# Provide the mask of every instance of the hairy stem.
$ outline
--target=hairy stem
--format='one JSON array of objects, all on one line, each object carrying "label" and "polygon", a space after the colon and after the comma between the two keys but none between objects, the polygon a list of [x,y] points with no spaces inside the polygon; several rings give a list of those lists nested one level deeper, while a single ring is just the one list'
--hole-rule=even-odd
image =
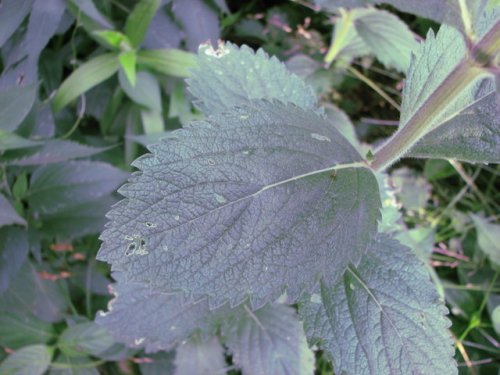
[{"label": "hairy stem", "polygon": [[380,148],[375,152],[372,164],[372,168],[376,170],[382,170],[394,163],[403,155],[431,129],[433,119],[441,113],[449,104],[454,99],[467,87],[479,77],[487,71],[483,68],[489,67],[494,55],[500,48],[500,22],[498,22],[472,49],[469,55],[465,56],[463,60],[458,64],[444,80],[437,90],[432,93],[415,114],[404,127],[400,128],[394,136]]}]

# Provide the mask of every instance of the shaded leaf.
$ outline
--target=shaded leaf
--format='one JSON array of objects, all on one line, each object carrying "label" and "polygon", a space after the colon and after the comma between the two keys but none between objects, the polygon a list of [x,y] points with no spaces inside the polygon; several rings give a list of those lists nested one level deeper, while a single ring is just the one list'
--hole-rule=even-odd
[{"label": "shaded leaf", "polygon": [[26,225],[26,221],[18,214],[12,206],[10,202],[0,193],[0,227],[10,225],[17,224],[22,225]]},{"label": "shaded leaf", "polygon": [[18,28],[29,13],[33,4],[33,0],[2,0],[2,6],[0,10],[0,46],[1,48],[4,44],[10,37]]},{"label": "shaded leaf", "polygon": [[22,137],[14,133],[6,132],[0,129],[0,152],[8,150],[31,147],[39,145],[41,141],[35,141],[28,139]]},{"label": "shaded leaf", "polygon": [[0,129],[6,132],[11,132],[17,129],[17,128],[30,111],[34,104],[38,89],[37,85],[30,85],[22,87],[15,87],[0,91]]},{"label": "shaded leaf", "polygon": [[201,46],[198,54],[197,67],[192,71],[192,75],[187,81],[191,92],[196,98],[195,104],[207,115],[222,112],[237,106],[249,105],[251,101],[255,99],[278,100],[291,103],[305,109],[315,107],[316,99],[314,92],[299,78],[288,71],[285,66],[275,57],[270,57],[261,49],[255,52],[246,46],[239,47],[230,43],[225,43],[215,50],[209,45]]},{"label": "shaded leaf", "polygon": [[140,0],[127,18],[124,30],[134,48],[138,47],[144,39],[150,23],[162,2],[159,0]]},{"label": "shaded leaf", "polygon": [[150,363],[142,363],[139,365],[142,375],[160,375],[169,374],[173,373],[175,369],[174,362],[175,357],[173,352],[162,352],[154,354],[147,356],[153,361]]},{"label": "shaded leaf", "polygon": [[0,365],[0,373],[4,375],[21,375],[25,374],[34,375],[43,375],[51,363],[52,353],[52,349],[44,345],[30,345],[32,346],[27,346],[15,352],[7,357]]},{"label": "shaded leaf", "polygon": [[85,356],[88,355],[98,356],[114,344],[114,341],[109,331],[93,322],[85,322],[83,323],[78,323],[67,328],[60,336],[58,340],[58,347],[62,352],[71,357]]},{"label": "shaded leaf", "polygon": [[125,180],[128,174],[108,164],[94,161],[71,161],[69,162],[44,165],[36,169],[31,176],[30,187],[27,196],[29,204],[31,210],[37,213],[52,213],[68,207],[96,200],[115,191]]},{"label": "shaded leaf", "polygon": [[[98,10],[92,0],[67,0],[77,11],[72,13],[74,13],[76,18],[78,16],[78,12],[81,12],[81,15],[86,17],[94,23],[93,27],[98,28],[113,29],[114,27],[112,23]],[[69,9],[73,9],[70,6]],[[85,27],[86,22],[84,22]]]},{"label": "shaded leaf", "polygon": [[488,257],[493,264],[500,266],[500,225],[488,221],[483,217],[479,215],[473,214],[469,214],[475,225],[477,233],[477,240],[479,247]]},{"label": "shaded leaf", "polygon": [[[68,356],[61,352],[55,359],[51,367],[52,367],[48,375],[99,375],[99,372],[96,367],[91,367],[95,361],[90,358],[86,357],[72,357]],[[61,365],[65,368],[60,368],[55,365]]]},{"label": "shaded leaf", "polygon": [[174,363],[176,367],[174,375],[185,375],[198,374],[202,375],[219,374],[226,374],[225,368],[227,367],[224,356],[224,349],[218,341],[216,337],[209,341],[203,342],[196,340],[180,345],[177,349]]},{"label": "shaded leaf", "polygon": [[151,109],[161,112],[162,110],[161,93],[159,84],[155,76],[147,72],[141,71],[137,73],[135,86],[131,85],[129,80],[126,78],[124,73],[120,69],[118,76],[120,84],[122,88],[130,99],[139,104]]},{"label": "shaded leaf", "polygon": [[29,345],[36,344],[45,344],[52,340],[57,336],[53,325],[40,320],[30,314],[25,314],[21,315],[5,312],[0,317],[0,346],[7,347],[16,350]]},{"label": "shaded leaf", "polygon": [[379,235],[372,245],[370,250],[357,267],[349,267],[342,280],[336,286],[328,287],[323,281],[317,293],[305,297],[299,307],[307,335],[313,341],[319,341],[319,345],[333,358],[336,373],[350,375],[393,374],[458,374],[456,364],[453,359],[454,350],[450,334],[447,329],[450,322],[443,316],[447,311],[435,290],[425,266],[412,254],[411,250],[386,235]]},{"label": "shaded leaf", "polygon": [[[97,258],[112,263],[115,269],[125,269],[129,278],[134,281],[147,283],[161,291],[184,290],[189,297],[209,295],[211,304],[216,307],[229,299],[234,306],[250,296],[255,308],[280,296],[284,288],[293,302],[302,290],[311,288],[322,274],[331,283],[338,281],[348,264],[358,262],[376,228],[380,203],[377,183],[371,171],[363,166],[360,155],[331,124],[311,111],[305,111],[295,106],[257,101],[250,107],[231,111],[173,132],[161,143],[150,147],[152,153],[137,160],[134,165],[140,169],[120,191],[126,198],[109,213],[110,222],[101,236],[103,243]],[[144,238],[144,251],[128,252],[133,237]]]},{"label": "shaded leaf", "polygon": [[187,49],[194,52],[197,51],[199,45],[208,41],[215,43],[220,39],[220,30],[218,17],[215,11],[207,4],[202,0],[173,0],[172,10],[175,17],[183,26],[186,34],[186,41]]},{"label": "shaded leaf", "polygon": [[0,229],[0,295],[6,291],[14,278],[20,270],[28,255],[29,248],[28,241],[28,235],[25,229],[14,227],[4,227]]},{"label": "shaded leaf", "polygon": [[159,49],[155,50],[142,50],[138,52],[138,63],[143,65],[159,73],[175,77],[186,77],[190,75],[190,70],[195,64],[195,58],[193,54],[177,49]]},{"label": "shaded leaf", "polygon": [[80,66],[63,82],[56,94],[53,101],[54,110],[56,111],[60,110],[86,91],[112,76],[119,69],[119,63],[117,55],[114,53],[106,53],[93,58]]},{"label": "shaded leaf", "polygon": [[302,325],[298,320],[295,310],[288,306],[278,304],[268,305],[253,313],[249,310],[239,315],[237,319],[228,324],[223,332],[227,339],[226,344],[233,355],[233,361],[236,366],[241,367],[244,375],[258,375],[262,374],[285,375],[305,375],[314,373],[314,355],[308,346]]},{"label": "shaded leaf", "polygon": [[159,10],[153,18],[149,26],[147,33],[143,42],[143,47],[150,49],[178,48],[184,36],[183,32],[180,28],[168,14],[161,9]]},{"label": "shaded leaf", "polygon": [[40,165],[60,162],[73,159],[92,156],[107,150],[108,148],[97,148],[77,143],[72,141],[58,140],[49,140],[37,147],[30,147],[29,149],[21,150],[16,150],[5,153],[2,157],[6,165],[26,166],[33,165]]}]

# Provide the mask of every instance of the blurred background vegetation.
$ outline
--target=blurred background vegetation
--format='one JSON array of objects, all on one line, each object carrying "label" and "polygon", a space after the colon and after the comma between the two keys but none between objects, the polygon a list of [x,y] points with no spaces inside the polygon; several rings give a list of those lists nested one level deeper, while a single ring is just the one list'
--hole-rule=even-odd
[{"label": "blurred background vegetation", "polygon": [[[262,49],[278,58],[313,87],[330,117],[348,138],[359,138],[365,151],[393,133],[398,123],[405,64],[405,56],[391,64],[353,39],[347,45],[336,44],[336,34],[346,15],[324,13],[305,0],[286,1],[182,0],[145,1],[123,0],[3,0],[0,5],[0,363],[0,374],[167,374],[175,372],[175,353],[148,354],[124,347],[92,321],[97,311],[105,309],[110,298],[108,266],[94,261],[99,245],[98,235],[106,221],[105,212],[120,198],[115,192],[133,169],[129,164],[164,134],[202,116],[192,104],[185,82],[200,42],[223,40]],[[460,373],[475,375],[497,374],[500,357],[500,281],[498,277],[500,258],[499,192],[500,168],[494,165],[471,165],[445,160],[406,160],[391,169],[388,181],[395,194],[395,220],[404,231],[399,240],[412,246],[428,264],[436,284],[449,308]],[[414,42],[424,37],[430,27],[437,31],[439,25],[429,20],[398,12],[395,8],[381,6],[408,25]],[[317,351],[317,374],[333,374],[330,363]],[[237,374],[228,357],[228,373]]]}]

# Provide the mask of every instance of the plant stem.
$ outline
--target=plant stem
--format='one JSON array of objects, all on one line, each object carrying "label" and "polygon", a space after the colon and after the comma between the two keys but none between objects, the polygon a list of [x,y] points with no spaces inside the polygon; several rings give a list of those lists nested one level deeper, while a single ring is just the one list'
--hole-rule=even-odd
[{"label": "plant stem", "polygon": [[421,139],[431,128],[434,119],[447,108],[451,101],[457,97],[460,93],[479,77],[485,73],[485,67],[488,67],[494,54],[500,49],[500,21],[495,26],[491,28],[481,40],[472,48],[471,53],[464,58],[451,72],[443,81],[441,85],[429,96],[409,121],[402,127],[398,131],[391,139],[375,152],[372,164],[372,168],[378,171],[384,169],[392,164],[396,161]]}]

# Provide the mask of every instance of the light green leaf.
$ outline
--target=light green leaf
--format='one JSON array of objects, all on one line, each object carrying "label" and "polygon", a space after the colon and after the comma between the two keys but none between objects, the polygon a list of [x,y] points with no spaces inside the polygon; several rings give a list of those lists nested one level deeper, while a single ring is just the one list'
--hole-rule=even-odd
[{"label": "light green leaf", "polygon": [[108,53],[96,57],[77,68],[62,84],[53,100],[54,110],[57,111],[61,109],[86,91],[112,76],[119,69],[119,62],[116,54],[112,53]]},{"label": "light green leaf", "polygon": [[135,87],[136,83],[136,67],[137,55],[135,51],[127,51],[120,53],[118,58],[122,69],[120,71],[124,71],[126,77],[131,87]]},{"label": "light green leaf", "polygon": [[333,358],[335,374],[362,375],[385,374],[389,375],[412,374],[439,374],[448,375],[457,374],[456,364],[453,358],[454,351],[451,336],[447,329],[450,324],[444,315],[447,311],[430,280],[426,267],[409,249],[386,235],[378,235],[365,256],[357,267],[351,266],[337,285],[328,288],[323,281],[315,294],[305,296],[299,306],[299,312],[303,319],[306,332],[311,341],[316,342]]},{"label": "light green leaf", "polygon": [[127,18],[124,30],[130,41],[132,46],[136,48],[139,47],[145,36],[150,23],[161,4],[161,0],[140,0]]},{"label": "light green leaf", "polygon": [[137,73],[136,78],[137,78],[135,86],[132,86],[129,80],[125,76],[125,75],[121,69],[118,74],[120,85],[130,99],[137,103],[150,109],[158,112],[162,112],[162,106],[160,86],[155,76],[147,72],[141,71]]},{"label": "light green leaf", "polygon": [[112,30],[99,30],[92,32],[92,35],[96,36],[98,40],[104,42],[105,46],[110,47],[117,50],[121,49],[122,46],[131,49],[130,41],[128,40],[127,36],[122,33],[118,31]]},{"label": "light green leaf", "polygon": [[272,304],[264,307],[254,313],[247,309],[246,313],[242,312],[233,321],[226,323],[223,333],[227,339],[226,344],[233,355],[233,363],[242,369],[243,374],[250,375],[270,374],[277,375],[312,375],[314,371],[314,355],[308,346],[302,325],[298,320],[295,310],[289,306],[278,304]]},{"label": "light green leaf", "polygon": [[10,89],[0,91],[0,129],[5,132],[12,132],[17,129],[17,128],[30,111],[33,106],[39,88],[35,85],[29,85],[29,86],[9,88]]},{"label": "light green leaf", "polygon": [[165,75],[184,78],[190,76],[190,71],[196,64],[195,56],[191,53],[175,49],[160,49],[156,50],[142,50],[138,52],[138,64],[141,64],[148,68]]},{"label": "light green leaf", "polygon": [[56,337],[55,327],[52,324],[44,322],[27,313],[22,315],[7,312],[0,315],[0,345],[15,350],[19,349],[28,345],[37,344],[43,344],[47,343]]},{"label": "light green leaf", "polygon": [[206,115],[223,112],[236,106],[248,105],[252,100],[259,99],[271,100],[275,99],[294,104],[304,109],[309,108],[315,108],[316,98],[313,90],[298,77],[287,70],[284,64],[274,57],[270,58],[262,49],[255,52],[247,46],[238,47],[232,43],[220,44],[218,49],[214,50],[211,45],[202,45],[199,50],[198,57],[198,66],[192,72],[192,76],[187,80],[190,92],[196,97],[195,103]]},{"label": "light green leaf", "polygon": [[365,11],[363,15],[359,16],[354,16],[354,24],[358,34],[364,41],[371,51],[382,63],[388,67],[392,67],[402,72],[406,72],[410,64],[411,52],[416,49],[418,45],[412,33],[409,29],[407,25],[394,15],[386,11],[372,8]]},{"label": "light green leaf", "polygon": [[114,344],[114,341],[108,330],[100,326],[93,322],[86,322],[84,323],[79,323],[69,327],[60,335],[58,342],[58,346],[61,351],[70,357],[91,355],[98,356]]},{"label": "light green leaf", "polygon": [[141,118],[145,134],[148,135],[158,133],[162,133],[165,131],[164,126],[163,116],[161,112],[155,110],[151,110],[143,109],[141,112]]},{"label": "light green leaf", "polygon": [[176,352],[176,356],[174,361],[176,368],[174,375],[208,374],[219,374],[224,375],[226,372],[225,368],[227,367],[224,356],[224,350],[216,337],[206,342],[194,338],[191,341],[179,346]]},{"label": "light green leaf", "polygon": [[500,266],[500,225],[492,223],[488,221],[483,217],[479,215],[474,214],[470,214],[471,217],[476,227],[477,235],[477,240],[479,247],[488,257],[494,265]]},{"label": "light green leaf", "polygon": [[14,133],[7,132],[0,129],[0,152],[8,150],[31,147],[39,145],[41,141],[35,141],[24,138]]},{"label": "light green leaf", "polygon": [[52,353],[52,349],[44,345],[30,345],[32,346],[27,346],[15,352],[7,357],[0,365],[0,374],[5,375],[43,375],[51,363]]},{"label": "light green leaf", "polygon": [[492,318],[493,326],[496,333],[500,336],[500,305],[498,306],[496,306],[493,310],[491,318]]}]

